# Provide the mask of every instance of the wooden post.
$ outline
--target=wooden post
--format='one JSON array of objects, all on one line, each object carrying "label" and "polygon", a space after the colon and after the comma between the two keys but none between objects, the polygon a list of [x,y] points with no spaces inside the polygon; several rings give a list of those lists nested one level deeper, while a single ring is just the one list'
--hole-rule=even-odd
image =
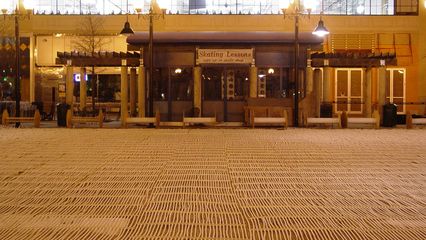
[{"label": "wooden post", "polygon": [[98,114],[99,122],[99,127],[102,128],[103,126],[103,119],[104,117],[102,109],[100,107],[99,112],[99,116]]},{"label": "wooden post", "polygon": [[67,110],[66,119],[66,124],[67,128],[71,128],[72,126],[72,110],[70,109]]},{"label": "wooden post", "polygon": [[[121,114],[121,123],[122,127],[125,127],[126,120],[128,115],[128,100],[127,96],[128,88],[128,70],[126,65],[124,65],[121,68]],[[125,60],[124,59],[124,64],[125,64]]]},{"label": "wooden post", "polygon": [[36,109],[34,115],[34,126],[35,128],[39,128],[40,127],[40,123],[41,119],[40,113],[38,109]]},{"label": "wooden post", "polygon": [[343,111],[341,115],[341,122],[340,120],[341,124],[341,128],[347,128],[348,126],[348,117],[346,111]]},{"label": "wooden post", "polygon": [[377,110],[374,110],[373,114],[373,118],[375,118],[375,127],[376,129],[380,128],[381,119],[380,114]]},{"label": "wooden post", "polygon": [[372,72],[371,68],[367,68],[365,72],[366,72],[366,77],[364,83],[364,107],[364,117],[370,117],[372,113]]},{"label": "wooden post", "polygon": [[160,112],[158,108],[155,114],[155,127],[158,128],[160,127]]},{"label": "wooden post", "polygon": [[66,69],[66,102],[69,106],[70,104],[70,108],[73,109],[73,94],[74,88],[73,71],[73,67],[71,66],[67,66]]},{"label": "wooden post", "polygon": [[8,121],[9,115],[6,108],[5,110],[4,108],[2,116],[2,124],[4,125],[8,125]]},{"label": "wooden post", "polygon": [[196,117],[201,117],[202,107],[202,101],[201,103],[202,98],[201,94],[202,90],[201,86],[202,70],[200,66],[195,66],[193,70],[194,86],[194,106],[192,107],[199,109],[198,116],[193,116]]},{"label": "wooden post", "polygon": [[331,103],[332,101],[332,93],[331,89],[332,77],[332,68],[330,67],[324,67],[323,89],[323,101],[327,103]]},{"label": "wooden post", "polygon": [[136,72],[136,68],[131,68],[130,71],[130,109],[130,116],[132,117],[136,115],[136,79],[137,77]]},{"label": "wooden post", "polygon": [[411,112],[407,112],[406,119],[406,128],[408,129],[412,129],[413,127],[413,120]]},{"label": "wooden post", "polygon": [[314,78],[314,72],[312,68],[313,67],[308,66],[306,69],[306,90],[307,94],[311,94],[313,91],[313,90],[314,82],[313,84]]},{"label": "wooden post", "polygon": [[323,87],[321,83],[322,83],[322,73],[320,69],[316,69],[314,72],[313,81],[315,96],[315,115],[316,117],[320,117],[320,109],[321,105],[322,91]]},{"label": "wooden post", "polygon": [[87,93],[87,84],[85,76],[86,76],[86,68],[84,67],[83,66],[80,70],[80,111],[85,111],[86,107]]},{"label": "wooden post", "polygon": [[145,117],[145,109],[146,91],[145,84],[146,80],[145,73],[145,67],[141,66],[139,67],[138,84],[138,117]]},{"label": "wooden post", "polygon": [[252,65],[250,68],[249,79],[249,97],[252,98],[257,98],[257,94],[258,76],[258,69],[256,66]]},{"label": "wooden post", "polygon": [[381,66],[378,70],[378,110],[381,118],[382,120],[383,114],[383,107],[386,101],[386,68],[385,66]]}]

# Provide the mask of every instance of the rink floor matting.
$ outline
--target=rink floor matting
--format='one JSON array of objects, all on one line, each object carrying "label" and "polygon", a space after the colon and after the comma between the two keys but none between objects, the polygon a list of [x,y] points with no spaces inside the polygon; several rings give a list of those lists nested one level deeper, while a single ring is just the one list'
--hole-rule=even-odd
[{"label": "rink floor matting", "polygon": [[426,240],[426,130],[413,130],[397,129],[391,130],[273,129],[16,129],[0,129],[0,239],[267,239],[336,240],[345,239]]}]

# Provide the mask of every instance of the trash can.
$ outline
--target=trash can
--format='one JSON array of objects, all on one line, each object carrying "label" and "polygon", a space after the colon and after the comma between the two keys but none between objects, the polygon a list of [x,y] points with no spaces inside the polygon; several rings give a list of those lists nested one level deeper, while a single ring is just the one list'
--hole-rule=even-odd
[{"label": "trash can", "polygon": [[61,103],[57,104],[57,123],[58,127],[66,127],[67,125],[66,121],[66,117],[67,111],[70,107],[68,104],[64,103]]},{"label": "trash can", "polygon": [[390,104],[385,104],[383,107],[383,127],[393,127],[396,125],[397,119],[397,105],[392,103],[388,103]]},{"label": "trash can", "polygon": [[320,110],[320,117],[323,118],[331,118],[332,116],[332,104],[330,103],[323,103],[322,105],[321,103]]}]

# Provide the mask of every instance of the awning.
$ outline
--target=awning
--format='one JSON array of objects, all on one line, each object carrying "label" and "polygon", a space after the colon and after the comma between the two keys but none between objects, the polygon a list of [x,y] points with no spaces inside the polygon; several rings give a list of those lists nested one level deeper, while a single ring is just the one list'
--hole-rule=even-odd
[{"label": "awning", "polygon": [[[155,43],[273,43],[277,44],[282,43],[294,43],[295,39],[295,34],[291,32],[273,32],[267,31],[245,32],[233,32],[211,31],[206,31],[202,32],[154,32],[153,38]],[[149,41],[149,32],[138,32],[127,38],[127,43],[131,45],[138,45],[147,44]],[[321,44],[324,40],[321,38],[316,36],[309,32],[301,32],[299,35],[299,42],[302,44]]]}]

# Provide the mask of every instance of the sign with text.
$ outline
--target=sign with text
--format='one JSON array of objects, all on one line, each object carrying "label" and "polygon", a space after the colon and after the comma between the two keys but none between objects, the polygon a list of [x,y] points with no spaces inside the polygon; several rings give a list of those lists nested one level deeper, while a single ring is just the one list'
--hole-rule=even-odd
[{"label": "sign with text", "polygon": [[198,49],[197,54],[197,64],[253,64],[253,49]]}]

